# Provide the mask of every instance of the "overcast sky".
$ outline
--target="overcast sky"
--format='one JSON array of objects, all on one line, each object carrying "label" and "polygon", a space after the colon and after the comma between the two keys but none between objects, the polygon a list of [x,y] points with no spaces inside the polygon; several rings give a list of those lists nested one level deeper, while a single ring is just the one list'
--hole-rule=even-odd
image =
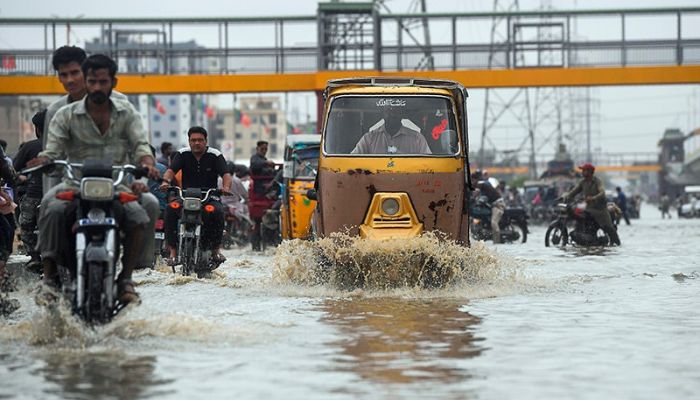
[{"label": "overcast sky", "polygon": [[[700,126],[700,85],[676,85],[671,86],[615,87],[601,87],[591,90],[591,97],[595,98],[594,117],[595,128],[592,147],[614,152],[630,151],[649,152],[658,150],[656,145],[665,128],[679,128],[686,132]],[[253,1],[187,0],[154,1],[132,0],[108,1],[83,1],[29,0],[17,1],[3,0],[0,4],[0,17],[131,17],[287,16],[292,15],[315,15],[318,1],[309,0],[259,0]],[[543,4],[559,9],[643,8],[700,6],[699,0],[640,0],[632,1],[610,0],[588,0],[536,1],[520,0],[520,10],[535,10]],[[490,11],[494,1],[480,0],[427,0],[427,12],[455,12]],[[472,147],[479,148],[484,105],[484,90],[471,90],[470,120]],[[497,145],[504,148],[514,148],[524,135],[515,122],[506,122],[490,136]],[[36,48],[43,48],[43,38],[26,37],[0,27],[0,50],[26,48],[26,39],[36,44]],[[647,35],[663,37],[674,34],[675,27],[663,22],[653,24],[654,30],[644,23],[636,28],[640,37]],[[405,0],[389,0],[386,4],[394,12],[408,12],[415,1]],[[309,102],[313,111],[313,100],[306,100],[310,95],[289,96],[296,108],[303,114]],[[684,35],[689,33],[700,39],[700,14],[691,27],[685,26]],[[582,35],[594,35],[599,27],[595,23],[586,32],[586,26],[581,26]],[[86,40],[91,35],[76,30],[73,40]],[[627,29],[633,33],[636,27],[630,24]],[[553,144],[544,150],[549,152],[553,151]],[[221,103],[231,102],[225,96]],[[434,40],[441,40],[439,31]]]}]

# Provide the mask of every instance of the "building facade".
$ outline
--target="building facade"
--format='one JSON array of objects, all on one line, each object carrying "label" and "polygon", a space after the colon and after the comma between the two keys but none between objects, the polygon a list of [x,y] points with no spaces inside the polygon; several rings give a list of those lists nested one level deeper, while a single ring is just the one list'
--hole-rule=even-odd
[{"label": "building facade", "polygon": [[239,99],[239,110],[219,110],[215,120],[211,125],[210,136],[210,144],[222,151],[226,159],[241,164],[249,164],[250,158],[256,151],[256,144],[260,139],[269,142],[267,158],[282,163],[284,153],[287,125],[285,114],[281,106],[281,98],[274,96],[256,97],[243,97]]}]

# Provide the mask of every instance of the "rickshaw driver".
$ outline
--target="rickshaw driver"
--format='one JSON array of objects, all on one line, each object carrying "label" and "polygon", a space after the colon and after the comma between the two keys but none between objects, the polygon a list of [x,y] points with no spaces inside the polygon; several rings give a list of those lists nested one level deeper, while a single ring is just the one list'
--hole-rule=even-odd
[{"label": "rickshaw driver", "polygon": [[373,126],[368,132],[364,134],[355,147],[350,154],[432,154],[427,142],[416,125],[409,120],[403,121],[400,102],[397,105],[392,102],[387,102],[382,108],[383,119]]}]

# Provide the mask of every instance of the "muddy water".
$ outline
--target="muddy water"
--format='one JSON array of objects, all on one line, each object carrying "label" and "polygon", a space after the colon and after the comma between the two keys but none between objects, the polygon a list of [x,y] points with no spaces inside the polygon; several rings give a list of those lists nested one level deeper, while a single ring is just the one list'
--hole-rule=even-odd
[{"label": "muddy water", "polygon": [[[700,381],[700,220],[660,220],[650,207],[631,227],[621,226],[622,248],[599,250],[544,248],[544,228],[533,227],[528,244],[497,246],[476,244],[468,252],[431,242],[396,243],[392,253],[354,242],[349,249],[331,241],[312,248],[304,243],[288,244],[264,256],[239,249],[226,253],[229,260],[212,280],[183,278],[161,269],[135,275],[144,304],[125,311],[106,327],[87,329],[62,308],[48,312],[33,305],[30,276],[19,274],[19,291],[11,295],[22,307],[9,317],[0,317],[0,398],[304,398],[333,399],[360,398],[465,398],[488,399],[515,398],[698,398]],[[367,264],[392,264],[383,274],[368,274]],[[324,266],[339,263],[354,273],[333,274]],[[419,270],[438,272],[428,285],[419,277]],[[421,258],[410,252],[411,246],[420,247],[431,256]]]}]

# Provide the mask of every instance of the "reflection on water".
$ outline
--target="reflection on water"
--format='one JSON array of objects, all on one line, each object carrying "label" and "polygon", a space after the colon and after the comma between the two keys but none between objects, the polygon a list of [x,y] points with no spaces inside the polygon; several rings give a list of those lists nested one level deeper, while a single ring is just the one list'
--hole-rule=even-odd
[{"label": "reflection on water", "polygon": [[468,371],[458,368],[455,361],[479,356],[484,349],[478,344],[480,339],[474,337],[473,330],[480,323],[480,319],[465,312],[459,311],[460,303],[455,300],[443,299],[360,298],[326,300],[321,307],[326,314],[321,320],[338,328],[342,338],[327,345],[341,348],[342,356],[336,360],[338,370],[352,372],[365,379],[379,383],[406,383],[432,381],[443,383],[459,382],[469,377]]},{"label": "reflection on water", "polygon": [[593,246],[572,246],[563,249],[566,254],[570,257],[593,256],[607,256],[611,255],[615,253],[615,247]]},{"label": "reflection on water", "polygon": [[156,356],[130,356],[119,350],[97,352],[66,349],[57,351],[47,351],[42,357],[45,362],[44,366],[38,368],[35,372],[42,375],[46,381],[57,384],[57,388],[45,389],[46,393],[57,395],[63,398],[82,398],[86,399],[105,398],[132,399],[161,395],[165,392],[157,390],[158,386],[170,383],[170,381],[157,379],[154,373],[156,366]]}]

